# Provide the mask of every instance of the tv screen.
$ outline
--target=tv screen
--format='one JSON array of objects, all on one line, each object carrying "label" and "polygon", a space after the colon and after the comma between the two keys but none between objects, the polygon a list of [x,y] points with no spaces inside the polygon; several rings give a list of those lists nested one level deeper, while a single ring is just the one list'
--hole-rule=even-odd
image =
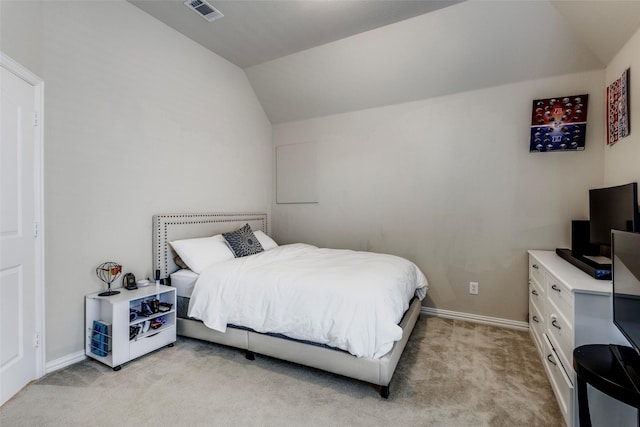
[{"label": "tv screen", "polygon": [[589,190],[590,234],[590,243],[594,244],[607,246],[611,245],[611,230],[634,231],[639,231],[638,216],[637,184],[635,182],[628,184],[619,186],[595,189]]},{"label": "tv screen", "polygon": [[612,244],[613,290],[613,322],[640,355],[640,234],[613,230],[611,237]]}]

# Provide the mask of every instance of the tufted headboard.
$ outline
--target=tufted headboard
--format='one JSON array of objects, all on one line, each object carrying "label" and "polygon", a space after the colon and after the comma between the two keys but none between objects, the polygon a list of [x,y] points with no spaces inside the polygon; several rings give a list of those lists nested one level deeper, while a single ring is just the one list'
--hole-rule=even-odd
[{"label": "tufted headboard", "polygon": [[174,262],[175,253],[168,243],[175,240],[211,236],[225,232],[233,231],[248,223],[254,231],[261,230],[268,234],[267,227],[267,214],[263,213],[184,213],[180,214],[159,214],[153,216],[153,272],[160,269],[160,278],[165,278],[180,268]]}]

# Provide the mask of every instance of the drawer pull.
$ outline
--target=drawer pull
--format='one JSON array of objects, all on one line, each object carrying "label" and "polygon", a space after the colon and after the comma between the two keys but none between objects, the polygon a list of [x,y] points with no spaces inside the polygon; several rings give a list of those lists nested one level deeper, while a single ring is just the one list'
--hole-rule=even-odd
[{"label": "drawer pull", "polygon": [[536,264],[532,264],[532,268],[537,269],[539,269],[539,266]]},{"label": "drawer pull", "polygon": [[551,287],[553,290],[558,292],[559,294],[561,291],[561,289],[554,284],[554,285],[551,286]]},{"label": "drawer pull", "polygon": [[561,330],[561,327],[557,324],[557,320],[555,319],[553,319],[551,323],[552,325],[553,326],[559,330]]},{"label": "drawer pull", "polygon": [[557,364],[552,358],[552,354],[548,354],[547,356],[547,360],[552,364],[555,366],[557,366]]},{"label": "drawer pull", "polygon": [[537,323],[539,323],[539,318],[538,320],[537,316],[533,315],[535,316],[532,316],[532,320]]},{"label": "drawer pull", "polygon": [[532,294],[536,296],[540,295],[538,293],[535,289],[531,291]]}]

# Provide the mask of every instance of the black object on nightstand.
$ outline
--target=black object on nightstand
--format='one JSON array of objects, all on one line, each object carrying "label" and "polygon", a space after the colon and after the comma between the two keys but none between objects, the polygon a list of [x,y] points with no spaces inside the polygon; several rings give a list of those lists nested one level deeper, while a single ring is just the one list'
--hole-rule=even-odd
[{"label": "black object on nightstand", "polygon": [[127,289],[128,290],[133,290],[138,289],[135,276],[133,273],[128,273],[124,275],[123,280],[123,287]]},{"label": "black object on nightstand", "polygon": [[615,345],[591,344],[577,347],[573,353],[573,365],[577,375],[579,421],[581,427],[592,427],[587,394],[587,384],[622,402],[639,409],[638,418],[638,425],[640,425],[640,358],[633,348]]}]

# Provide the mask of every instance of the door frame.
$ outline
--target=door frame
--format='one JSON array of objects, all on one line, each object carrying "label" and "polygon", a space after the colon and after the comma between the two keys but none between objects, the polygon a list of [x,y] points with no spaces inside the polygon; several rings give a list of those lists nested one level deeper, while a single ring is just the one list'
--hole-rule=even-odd
[{"label": "door frame", "polygon": [[33,338],[35,346],[35,357],[36,363],[35,370],[36,380],[45,374],[46,361],[45,340],[45,267],[44,234],[44,80],[30,71],[4,53],[0,51],[0,66],[14,74],[34,87],[34,103],[37,113],[37,125],[34,133],[35,137],[34,156],[34,218],[37,235],[34,242],[35,294],[35,323],[37,336]]}]

